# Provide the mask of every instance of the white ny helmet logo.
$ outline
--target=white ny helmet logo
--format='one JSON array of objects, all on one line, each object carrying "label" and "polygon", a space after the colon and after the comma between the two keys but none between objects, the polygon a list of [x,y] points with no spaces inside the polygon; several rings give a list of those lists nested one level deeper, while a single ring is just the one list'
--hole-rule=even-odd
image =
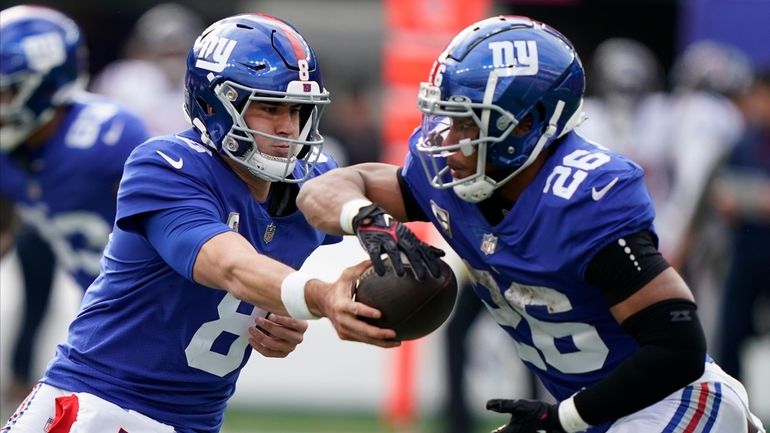
[{"label": "white ny helmet logo", "polygon": [[518,41],[500,41],[490,42],[488,46],[492,50],[493,64],[494,68],[504,68],[509,69],[505,75],[513,76],[528,75],[533,75],[537,74],[539,67],[537,45],[534,40],[524,41],[516,40]]},{"label": "white ny helmet logo", "polygon": [[215,72],[222,72],[227,64],[230,56],[237,43],[237,41],[210,34],[204,38],[199,38],[194,45],[194,50],[198,58],[195,66],[200,68]]},{"label": "white ny helmet logo", "polygon": [[61,36],[57,33],[51,32],[26,37],[21,44],[26,56],[29,67],[35,71],[46,72],[64,63],[66,59],[66,50]]}]

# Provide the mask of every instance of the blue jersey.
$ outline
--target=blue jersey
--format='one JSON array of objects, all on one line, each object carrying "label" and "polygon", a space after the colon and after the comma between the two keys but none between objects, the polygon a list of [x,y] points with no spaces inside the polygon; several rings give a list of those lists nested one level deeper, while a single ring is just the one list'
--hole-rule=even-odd
[{"label": "blue jersey", "polygon": [[497,225],[490,225],[476,205],[462,200],[451,190],[440,190],[430,186],[414,148],[419,131],[411,138],[410,151],[402,174],[420,206],[449,244],[463,259],[471,273],[475,291],[483,300],[495,319],[513,339],[520,357],[557,399],[561,400],[605,377],[638,348],[636,340],[625,332],[613,317],[598,288],[588,283],[584,275],[589,262],[599,250],[622,237],[643,230],[652,230],[654,211],[642,179],[643,171],[636,164],[613,152],[586,141],[576,133],[570,133],[563,138],[530,185],[523,192],[509,211]]},{"label": "blue jersey", "polygon": [[[138,147],[127,162],[119,193],[116,224],[103,258],[101,274],[86,292],[80,312],[70,327],[68,341],[58,346],[56,356],[49,366],[43,381],[68,390],[89,392],[127,409],[132,409],[176,428],[178,432],[217,432],[222,424],[227,401],[234,392],[237,379],[251,352],[248,330],[256,316],[265,316],[264,310],[237,299],[224,290],[212,289],[196,283],[192,280],[192,262],[176,270],[160,256],[136,224],[139,215],[171,209],[193,209],[205,212],[210,220],[197,248],[218,233],[234,229],[250,242],[257,251],[296,269],[321,244],[339,241],[341,237],[327,235],[313,228],[299,211],[275,218],[251,194],[247,186],[215,151],[198,142],[192,129],[178,135],[154,138]],[[313,177],[337,165],[329,156],[322,156],[314,170]]]},{"label": "blue jersey", "polygon": [[99,275],[99,261],[114,221],[117,189],[126,159],[135,147],[149,137],[140,118],[117,105],[95,95],[84,94],[70,106],[60,125],[49,139],[37,149],[31,151],[22,147],[12,154],[0,154],[0,192],[13,202],[25,222],[31,224],[52,247],[60,264],[71,273],[84,290]]}]

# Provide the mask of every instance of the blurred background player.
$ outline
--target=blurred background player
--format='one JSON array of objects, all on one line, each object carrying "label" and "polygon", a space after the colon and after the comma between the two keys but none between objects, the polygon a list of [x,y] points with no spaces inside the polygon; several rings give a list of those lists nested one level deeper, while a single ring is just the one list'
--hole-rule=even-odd
[{"label": "blurred background player", "polygon": [[305,181],[337,166],[323,150],[323,138],[317,130],[322,108],[331,100],[323,85],[315,53],[293,26],[269,15],[244,14],[221,19],[205,29],[188,54],[184,107],[193,127],[174,135],[154,137],[135,149],[127,161],[118,193],[116,223],[103,257],[101,274],[86,292],[80,312],[70,326],[68,341],[60,345],[44,376],[3,432],[76,431],[95,433],[107,431],[200,433],[220,431],[239,373],[250,357],[250,346],[266,357],[286,357],[302,341],[308,319],[329,317],[341,338],[387,347],[399,346],[393,331],[369,326],[359,318],[380,316],[378,311],[352,300],[353,283],[370,264],[366,261],[345,270],[335,283],[325,283],[296,270],[319,245],[340,241],[311,227],[293,202]]},{"label": "blurred background player", "polygon": [[614,150],[643,164],[645,153],[651,153],[639,140],[639,133],[645,126],[644,115],[652,97],[658,99],[663,98],[662,68],[654,54],[647,46],[636,40],[625,38],[609,38],[598,45],[588,65],[587,90],[584,106],[586,114],[591,121],[582,123],[577,130],[587,139],[610,146]]},{"label": "blurred background player", "polygon": [[521,399],[491,399],[486,409],[512,415],[498,433],[529,433],[665,431],[701,429],[724,433],[761,429],[761,424],[748,410],[746,391],[738,381],[724,373],[707,355],[705,338],[690,289],[659,252],[653,226],[654,209],[637,164],[572,132],[584,118],[582,108],[585,80],[583,68],[571,42],[551,27],[521,16],[499,16],[475,23],[458,34],[434,64],[428,82],[421,84],[418,101],[424,121],[410,139],[410,152],[403,167],[373,163],[337,169],[308,182],[298,196],[298,204],[312,224],[331,233],[359,233],[374,226],[391,234],[364,243],[373,261],[382,252],[411,249],[400,221],[430,220],[470,269],[475,290],[499,325],[511,336],[521,359],[540,379],[558,403]]},{"label": "blurred background player", "polygon": [[690,285],[701,291],[720,279],[711,273],[717,268],[710,266],[722,260],[713,256],[717,251],[700,247],[714,231],[710,229],[708,218],[704,218],[704,206],[708,184],[718,165],[729,153],[744,131],[744,119],[735,102],[746,91],[752,80],[752,68],[750,60],[739,50],[725,43],[703,40],[690,45],[676,58],[671,71],[671,93],[664,106],[658,108],[667,115],[650,118],[642,138],[650,147],[650,151],[661,161],[656,180],[666,184],[652,190],[657,209],[656,224],[662,252],[683,275]]},{"label": "blurred background player", "polygon": [[[11,380],[3,386],[3,399],[12,404],[25,396],[37,378],[38,371],[33,371],[36,337],[48,305],[56,263],[67,270],[84,290],[98,274],[100,257],[114,220],[117,188],[125,160],[133,148],[147,138],[148,134],[140,119],[109,100],[82,91],[87,81],[87,53],[83,35],[75,22],[53,9],[34,6],[16,6],[0,12],[0,157],[0,191],[3,199],[13,203],[23,224],[16,235],[16,250],[24,281],[24,304],[21,324],[13,347]],[[4,224],[3,239],[12,239],[14,234],[9,226]]]},{"label": "blurred background player", "polygon": [[192,9],[184,5],[176,3],[161,3],[144,12],[136,23],[124,48],[124,57],[107,65],[95,78],[91,86],[92,91],[114,98],[139,114],[145,121],[152,135],[161,135],[175,133],[188,127],[182,104],[184,86],[185,62],[189,48],[204,27],[201,17]]},{"label": "blurred background player", "polygon": [[757,319],[768,315],[759,313],[770,297],[770,207],[770,69],[757,74],[756,80],[737,102],[744,115],[746,123],[745,133],[718,169],[707,198],[715,210],[728,224],[729,230],[726,277],[723,281],[718,309],[716,333],[718,351],[715,355],[725,371],[738,378],[746,378],[744,363],[746,344],[756,332],[759,324]]}]

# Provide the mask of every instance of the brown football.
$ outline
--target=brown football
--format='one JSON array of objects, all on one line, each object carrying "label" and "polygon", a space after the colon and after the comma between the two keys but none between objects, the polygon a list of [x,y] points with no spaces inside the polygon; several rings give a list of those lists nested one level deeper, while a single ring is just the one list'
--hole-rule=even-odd
[{"label": "brown football", "polygon": [[398,340],[413,340],[424,336],[436,330],[449,316],[454,306],[457,294],[457,280],[450,266],[440,258],[441,274],[438,279],[430,275],[423,281],[416,279],[406,258],[402,254],[402,260],[407,271],[404,276],[397,276],[389,258],[384,259],[386,273],[382,276],[377,275],[372,267],[366,270],[359,279],[355,295],[356,301],[364,303],[380,310],[382,314],[381,319],[362,318],[366,322],[379,327],[396,330]]}]

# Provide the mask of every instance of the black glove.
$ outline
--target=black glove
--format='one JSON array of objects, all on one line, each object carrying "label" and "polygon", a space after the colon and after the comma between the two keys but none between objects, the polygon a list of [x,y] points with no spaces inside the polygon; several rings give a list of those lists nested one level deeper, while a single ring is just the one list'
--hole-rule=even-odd
[{"label": "black glove", "polygon": [[521,399],[517,400],[493,399],[486,402],[486,409],[494,412],[511,414],[511,420],[506,424],[493,431],[492,433],[535,433],[541,431],[545,433],[565,433],[559,420],[558,413],[558,405],[545,403],[541,401]]},{"label": "black glove", "polygon": [[378,204],[371,204],[361,208],[352,221],[353,229],[361,244],[371,258],[375,272],[379,275],[384,275],[386,270],[381,255],[385,252],[389,257],[398,276],[403,276],[405,272],[401,257],[402,252],[406,255],[417,278],[422,279],[426,278],[428,270],[437,279],[441,273],[438,258],[445,255],[443,251],[419,240],[409,228],[389,215]]}]

